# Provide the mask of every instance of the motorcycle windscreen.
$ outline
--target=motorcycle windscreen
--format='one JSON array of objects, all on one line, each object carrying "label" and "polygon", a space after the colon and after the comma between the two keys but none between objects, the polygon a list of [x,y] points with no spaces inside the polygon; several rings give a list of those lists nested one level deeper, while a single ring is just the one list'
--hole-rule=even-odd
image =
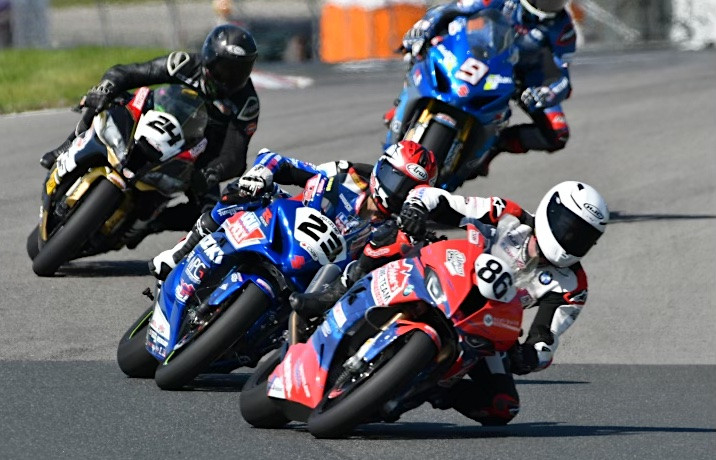
[{"label": "motorcycle windscreen", "polygon": [[498,55],[508,49],[513,45],[514,37],[514,31],[502,14],[494,10],[484,10],[472,16],[467,20],[466,29],[471,52],[475,58],[482,60],[488,60]]}]

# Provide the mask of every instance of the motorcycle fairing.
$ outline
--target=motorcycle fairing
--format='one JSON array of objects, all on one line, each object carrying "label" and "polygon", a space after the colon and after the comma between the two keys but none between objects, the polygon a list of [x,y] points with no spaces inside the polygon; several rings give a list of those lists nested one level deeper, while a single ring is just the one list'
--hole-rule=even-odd
[{"label": "motorcycle fairing", "polygon": [[[221,280],[203,300],[210,306],[218,306],[232,299],[250,282],[256,285],[275,301],[264,315],[280,316],[277,287],[265,277],[246,270],[256,268],[256,264],[265,261],[267,266],[273,266],[279,269],[289,285],[296,290],[305,290],[319,264],[306,249],[306,245],[296,240],[294,225],[301,225],[296,216],[298,211],[306,209],[299,200],[279,198],[266,207],[252,209],[234,209],[234,213],[223,222],[220,230],[204,237],[192,251],[170,273],[158,295],[158,308],[168,324],[168,333],[162,334],[150,325],[147,336],[147,348],[157,359],[163,359],[176,348],[177,343],[183,338],[179,336],[186,314],[186,304],[202,287],[202,279],[221,267],[227,267]],[[291,261],[299,257],[303,258],[305,262],[299,266]]]}]

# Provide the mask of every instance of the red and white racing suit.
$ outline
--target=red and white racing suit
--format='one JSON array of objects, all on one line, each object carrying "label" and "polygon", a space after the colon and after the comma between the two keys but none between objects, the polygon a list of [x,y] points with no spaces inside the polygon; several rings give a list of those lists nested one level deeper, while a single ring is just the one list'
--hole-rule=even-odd
[{"label": "red and white racing suit", "polygon": [[[448,390],[449,394],[440,396],[433,403],[436,407],[445,408],[452,407],[468,417],[488,425],[500,425],[508,422],[519,412],[519,399],[511,373],[524,374],[545,369],[551,364],[561,335],[571,326],[579,314],[587,298],[587,277],[580,263],[566,268],[559,268],[540,257],[535,273],[525,287],[532,297],[526,308],[538,307],[525,342],[517,345],[508,353],[489,357],[470,372],[470,380],[464,379]],[[497,197],[462,197],[434,187],[418,187],[409,193],[406,203],[419,201],[428,211],[430,219],[442,224],[457,225],[463,217],[474,218],[486,224],[495,225],[503,218],[505,222],[501,226],[509,231],[510,238],[501,239],[501,247],[493,248],[493,253],[500,250],[500,257],[510,259],[517,266],[524,261],[528,241],[534,230],[534,217],[513,201]]]}]

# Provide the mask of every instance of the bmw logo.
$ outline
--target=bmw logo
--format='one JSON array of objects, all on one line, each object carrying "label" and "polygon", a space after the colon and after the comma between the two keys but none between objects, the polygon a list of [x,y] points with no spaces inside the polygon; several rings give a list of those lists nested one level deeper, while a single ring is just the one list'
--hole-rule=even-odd
[{"label": "bmw logo", "polygon": [[544,285],[546,285],[550,284],[552,280],[552,276],[550,272],[546,271],[545,271],[541,273],[540,272],[539,279],[540,283]]}]

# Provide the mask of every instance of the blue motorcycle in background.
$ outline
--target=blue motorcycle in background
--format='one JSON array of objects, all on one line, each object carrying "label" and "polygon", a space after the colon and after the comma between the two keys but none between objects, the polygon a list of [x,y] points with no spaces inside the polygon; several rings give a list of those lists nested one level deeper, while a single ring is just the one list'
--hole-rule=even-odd
[{"label": "blue motorcycle in background", "polygon": [[202,372],[227,372],[242,366],[254,367],[262,356],[280,345],[291,310],[287,300],[292,291],[305,291],[322,264],[334,263],[343,268],[352,258],[349,246],[353,234],[343,235],[334,222],[321,211],[322,196],[328,178],[319,173],[306,186],[302,196],[291,198],[284,193],[221,211],[233,213],[217,232],[207,235],[172,271],[163,283],[158,283],[152,306],[126,331],[118,346],[117,359],[121,370],[130,377],[153,378],[161,389],[178,389],[189,383]]},{"label": "blue motorcycle in background", "polygon": [[412,140],[422,144],[436,155],[440,171],[436,185],[451,192],[461,186],[495,142],[499,130],[508,120],[511,114],[509,102],[516,89],[512,71],[519,55],[514,40],[515,32],[505,17],[498,10],[484,10],[468,17],[459,17],[448,24],[448,33],[432,39],[427,50],[424,42],[415,47],[422,50],[415,55],[385,140],[385,147],[402,139]]}]

